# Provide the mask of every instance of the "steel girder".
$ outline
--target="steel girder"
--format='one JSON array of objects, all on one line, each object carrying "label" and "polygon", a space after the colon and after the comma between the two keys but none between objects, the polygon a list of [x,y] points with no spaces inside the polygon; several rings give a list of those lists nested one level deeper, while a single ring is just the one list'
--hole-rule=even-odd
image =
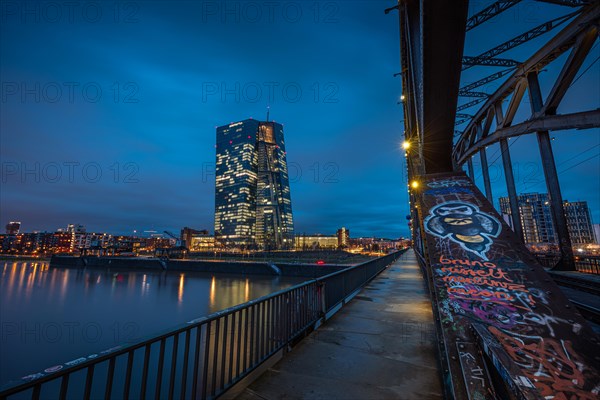
[{"label": "steel girder", "polygon": [[508,67],[512,67],[516,66],[520,64],[517,60],[499,58],[489,57],[475,57],[463,56],[463,70],[469,68],[473,66],[485,66]]},{"label": "steel girder", "polygon": [[488,98],[489,96],[487,93],[483,92],[476,92],[463,90],[459,90],[459,96],[462,97],[473,97],[484,98]]},{"label": "steel girder", "polygon": [[[598,122],[598,110],[554,117],[557,108],[598,36],[598,28],[600,21],[600,6],[596,5],[586,9],[576,18],[529,59],[516,69],[512,75],[492,94],[474,116],[455,145],[453,152],[453,159],[457,168],[461,166],[481,149],[502,139],[536,131],[540,129],[556,130],[593,128],[600,126]],[[568,50],[572,50],[569,57],[546,99],[538,112],[533,112],[525,123],[512,126],[512,122],[528,84],[526,77],[531,72],[538,71]],[[493,118],[497,120],[496,132],[490,132]],[[503,100],[511,96],[508,106],[503,108]]]},{"label": "steel girder", "polygon": [[565,6],[572,7],[578,7],[582,6],[587,5],[593,2],[593,0],[537,0],[535,1],[549,3]]},{"label": "steel girder", "polygon": [[[464,71],[474,65],[483,65],[480,63],[487,62],[493,63],[494,57],[531,40],[554,29],[564,23],[569,19],[579,13],[579,11],[577,11],[566,15],[546,22],[530,30],[507,41],[477,56],[468,58],[473,59],[473,65],[466,64],[462,67]],[[513,60],[504,60],[505,64],[500,66],[513,66],[506,63]]]},{"label": "steel girder", "polygon": [[468,8],[468,0],[451,1],[439,0],[403,0],[399,6],[402,78],[403,88],[406,137],[413,145],[414,150],[409,152],[409,175],[416,174],[447,172],[452,170],[452,158],[448,151],[452,146],[456,110],[455,106],[458,99],[458,95]]},{"label": "steel girder", "polygon": [[[514,71],[514,68],[510,68],[495,73],[464,86],[459,90],[459,94],[469,92],[473,89],[494,81],[503,77],[513,71]],[[479,95],[475,97],[480,97]]]},{"label": "steel girder", "polygon": [[467,22],[466,30],[468,31],[483,23],[519,3],[522,0],[506,0],[504,1],[498,1],[487,7],[481,11],[469,18]]}]

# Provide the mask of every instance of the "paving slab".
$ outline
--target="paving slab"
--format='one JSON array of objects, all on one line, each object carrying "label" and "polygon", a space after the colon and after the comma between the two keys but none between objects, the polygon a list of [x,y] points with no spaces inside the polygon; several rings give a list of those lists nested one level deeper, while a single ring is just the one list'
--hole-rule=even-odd
[{"label": "paving slab", "polygon": [[269,369],[238,396],[239,400],[279,399],[442,399],[442,392],[437,360],[433,318],[431,304],[414,252],[410,250],[367,285],[355,298],[328,321],[299,344],[279,362]]}]

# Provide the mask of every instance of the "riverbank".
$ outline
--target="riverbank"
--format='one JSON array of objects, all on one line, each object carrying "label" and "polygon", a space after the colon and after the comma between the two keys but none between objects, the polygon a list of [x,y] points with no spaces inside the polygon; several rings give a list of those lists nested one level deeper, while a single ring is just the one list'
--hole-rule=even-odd
[{"label": "riverbank", "polygon": [[129,257],[106,257],[88,256],[80,257],[55,255],[50,259],[50,268],[68,268],[83,269],[92,268],[117,270],[141,270],[160,271],[164,270],[171,271],[187,272],[191,271],[198,272],[221,273],[243,275],[259,275],[301,277],[314,278],[342,270],[352,265],[339,265],[331,264],[319,265],[312,263],[292,263],[244,261],[190,260]]},{"label": "riverbank", "polygon": [[0,255],[0,261],[12,261],[17,262],[28,261],[47,262],[51,260],[51,257],[39,257],[24,255]]}]

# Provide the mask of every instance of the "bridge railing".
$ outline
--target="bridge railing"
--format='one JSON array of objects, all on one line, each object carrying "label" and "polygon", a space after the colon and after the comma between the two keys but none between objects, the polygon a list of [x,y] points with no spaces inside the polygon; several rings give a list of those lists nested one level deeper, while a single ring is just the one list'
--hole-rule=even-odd
[{"label": "bridge railing", "polygon": [[160,399],[215,398],[242,380],[262,363],[313,329],[332,315],[363,286],[403,253],[397,252],[292,287],[187,323],[169,332],[131,344],[116,347],[53,367],[31,376],[29,380],[10,383],[1,388],[0,399],[43,398],[64,399],[71,398],[138,399],[153,398]]},{"label": "bridge railing", "polygon": [[579,256],[575,255],[575,263],[576,269],[580,272],[595,274],[600,274],[600,256]]},{"label": "bridge railing", "polygon": [[[588,255],[575,255],[574,260],[575,267],[577,271],[585,273],[594,274],[600,274],[600,256]],[[533,254],[539,262],[546,268],[552,268],[560,261],[560,256],[555,254],[535,253]]]}]

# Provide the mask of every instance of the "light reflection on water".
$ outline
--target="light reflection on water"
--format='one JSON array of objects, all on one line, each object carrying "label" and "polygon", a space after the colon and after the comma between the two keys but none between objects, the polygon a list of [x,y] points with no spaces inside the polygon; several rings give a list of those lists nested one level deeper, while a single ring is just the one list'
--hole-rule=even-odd
[{"label": "light reflection on water", "polygon": [[303,278],[259,276],[246,277],[241,275],[184,272],[125,271],[121,269],[74,269],[50,268],[46,262],[6,262],[0,265],[2,276],[0,282],[0,383],[19,378],[30,373],[123,343],[132,342],[179,325],[188,321],[265,295],[303,281]]}]

